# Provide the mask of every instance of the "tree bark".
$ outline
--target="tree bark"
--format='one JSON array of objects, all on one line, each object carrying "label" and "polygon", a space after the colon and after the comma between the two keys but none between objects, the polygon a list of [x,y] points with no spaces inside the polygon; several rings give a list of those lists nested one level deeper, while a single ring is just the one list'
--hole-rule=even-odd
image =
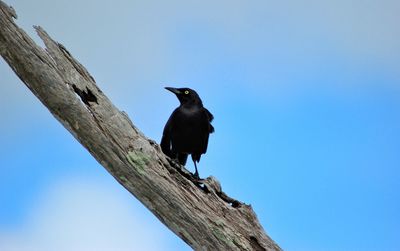
[{"label": "tree bark", "polygon": [[32,92],[48,109],[53,115],[93,156],[114,178],[149,209],[157,218],[195,250],[281,250],[264,231],[251,207],[229,197],[222,190],[216,178],[210,177],[200,182],[195,180],[188,171],[164,155],[156,143],[146,138],[132,123],[126,114],[116,108],[97,86],[93,78],[83,66],[73,58],[63,45],[52,40],[41,27],[34,27],[47,48],[41,48],[21,29],[15,24],[13,18],[17,17],[14,9],[0,0],[0,54],[18,76]]}]

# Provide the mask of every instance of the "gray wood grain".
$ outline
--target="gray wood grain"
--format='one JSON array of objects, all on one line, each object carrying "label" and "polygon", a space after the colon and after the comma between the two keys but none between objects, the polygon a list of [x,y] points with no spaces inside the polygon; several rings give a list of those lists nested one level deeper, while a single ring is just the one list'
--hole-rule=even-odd
[{"label": "gray wood grain", "polygon": [[214,177],[210,177],[201,182],[196,182],[188,171],[165,156],[155,142],[146,138],[132,123],[126,114],[117,109],[98,87],[90,74],[61,44],[56,42],[40,27],[34,27],[47,48],[44,49],[35,44],[27,34],[15,24],[14,20],[17,16],[13,9],[0,0],[0,54],[22,81],[53,115],[93,156],[114,178],[149,209],[157,218],[195,250],[281,250],[271,238],[267,236],[250,205],[247,205],[229,197],[222,191],[219,183]]}]

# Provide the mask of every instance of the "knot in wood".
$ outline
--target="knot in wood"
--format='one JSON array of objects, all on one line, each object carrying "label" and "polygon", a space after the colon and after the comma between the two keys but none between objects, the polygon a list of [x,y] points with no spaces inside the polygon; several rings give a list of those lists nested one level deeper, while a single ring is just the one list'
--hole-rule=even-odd
[{"label": "knot in wood", "polygon": [[204,181],[204,185],[209,191],[213,191],[217,194],[220,194],[222,191],[221,185],[219,181],[213,176],[209,176],[211,177],[207,177]]}]

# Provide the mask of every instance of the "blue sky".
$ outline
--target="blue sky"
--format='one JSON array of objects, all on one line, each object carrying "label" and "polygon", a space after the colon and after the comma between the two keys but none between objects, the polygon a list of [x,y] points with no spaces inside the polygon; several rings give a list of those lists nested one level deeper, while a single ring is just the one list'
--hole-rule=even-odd
[{"label": "blue sky", "polygon": [[[163,126],[178,102],[163,86],[190,87],[198,91],[205,105],[215,116],[214,126],[217,131],[211,137],[207,154],[202,157],[199,170],[201,176],[216,176],[228,194],[253,206],[262,224],[270,236],[285,250],[398,250],[400,229],[400,34],[398,27],[400,6],[398,1],[340,1],[329,2],[307,1],[170,1],[166,2],[117,0],[112,2],[65,0],[56,1],[42,0],[32,1],[8,0],[8,4],[14,6],[19,16],[17,23],[38,41],[31,26],[42,25],[53,38],[65,45],[70,51],[92,74],[100,87],[120,109],[126,111],[134,122],[148,137],[159,141]],[[51,250],[191,250],[153,217],[138,201],[122,188],[50,114],[19,80],[5,63],[0,59],[0,112],[2,119],[0,126],[0,251]]]}]

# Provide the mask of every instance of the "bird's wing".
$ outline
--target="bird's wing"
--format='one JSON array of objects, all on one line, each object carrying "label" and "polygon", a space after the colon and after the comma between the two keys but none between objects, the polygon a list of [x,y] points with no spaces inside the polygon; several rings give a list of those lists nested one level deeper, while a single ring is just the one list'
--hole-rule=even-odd
[{"label": "bird's wing", "polygon": [[211,124],[212,120],[213,122],[214,117],[213,115],[208,109],[204,108],[206,112],[208,118],[209,124],[209,133],[213,133],[215,130],[213,126]]},{"label": "bird's wing", "polygon": [[165,126],[163,132],[163,134],[160,145],[163,152],[165,154],[170,157],[171,157],[172,153],[171,148],[171,117],[170,117]]},{"label": "bird's wing", "polygon": [[212,122],[214,118],[213,114],[208,110],[209,109],[204,108],[206,112],[209,119],[209,122]]}]

